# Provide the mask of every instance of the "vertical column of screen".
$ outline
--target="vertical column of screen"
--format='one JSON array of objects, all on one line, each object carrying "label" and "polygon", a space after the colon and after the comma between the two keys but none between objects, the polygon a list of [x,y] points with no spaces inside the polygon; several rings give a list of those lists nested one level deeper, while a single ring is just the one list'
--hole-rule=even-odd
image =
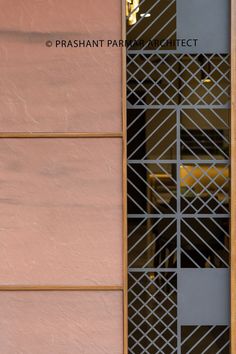
[{"label": "vertical column of screen", "polygon": [[197,40],[197,46],[192,48],[180,47],[177,51],[183,54],[180,60],[181,68],[180,72],[181,88],[179,92],[181,108],[180,117],[181,134],[180,138],[181,148],[180,180],[181,200],[181,226],[180,230],[181,248],[181,268],[178,274],[178,320],[181,327],[181,353],[229,353],[229,347],[229,231],[229,178],[230,114],[229,110],[230,104],[229,25],[229,1],[217,1],[207,0],[203,2],[196,0],[177,0],[177,32],[179,38],[189,38],[193,34]]},{"label": "vertical column of screen", "polygon": [[[229,55],[225,53],[201,54],[185,55],[191,73],[183,72],[183,102],[184,106],[181,112],[181,168],[180,172],[181,196],[181,268],[229,268],[229,172],[229,144],[230,114],[229,110],[230,100],[230,72]],[[181,352],[186,353],[191,349],[193,354],[202,351],[221,352],[229,353],[229,329],[227,325],[217,326],[210,323],[201,325],[201,321],[197,326],[182,326],[182,341]]]},{"label": "vertical column of screen", "polygon": [[[227,206],[229,158],[227,151],[229,143],[229,83],[229,58],[227,53],[193,54],[152,50],[146,47],[141,50],[134,48],[128,50],[128,93],[128,187],[129,201],[128,205],[129,219],[129,315],[130,353],[138,353],[145,349],[149,354],[158,351],[165,353],[186,352],[190,349],[199,351],[199,345],[205,345],[204,350],[212,350],[220,335],[218,331],[223,328],[221,339],[221,350],[228,350],[228,326],[192,326],[195,337],[179,321],[176,325],[177,315],[171,309],[177,309],[177,279],[175,275],[185,268],[223,268],[228,266],[229,251],[228,246],[228,221],[229,215]],[[128,39],[131,33],[141,40],[141,34],[145,33],[145,40],[155,39],[162,31],[167,37],[174,32],[163,26],[171,22],[173,13],[169,13],[169,21],[160,22],[162,15],[167,19],[170,2],[161,2],[141,1],[141,12],[148,13],[158,6],[163,6],[155,12],[155,18],[147,25],[145,32],[142,31],[142,19],[128,31]],[[167,287],[163,275],[168,273],[173,275],[173,283]],[[206,343],[199,341],[199,333],[214,337]],[[215,235],[224,232],[224,240],[216,239]],[[160,307],[165,319],[169,316],[168,322],[163,322],[160,313]],[[165,197],[158,189],[160,185],[166,190]],[[161,298],[169,303],[163,310]],[[169,134],[162,128],[165,124],[169,129]],[[191,338],[190,348],[185,346]],[[172,113],[175,121],[170,124]],[[163,295],[163,289],[170,291]],[[164,140],[169,138],[169,146]]]},{"label": "vertical column of screen", "polygon": [[[169,83],[174,79],[176,67],[172,70],[175,58],[169,57],[168,53],[158,54],[155,48],[150,48],[145,44],[143,48],[129,47],[127,53],[127,109],[128,161],[128,219],[129,237],[128,241],[129,263],[129,353],[133,354],[142,353],[177,353],[178,344],[177,311],[177,265],[179,268],[180,250],[178,236],[179,225],[178,212],[180,205],[177,191],[178,187],[178,173],[177,146],[181,146],[177,138],[177,86]],[[153,14],[151,20],[147,23],[144,17],[140,17],[136,25],[127,28],[127,39],[144,39],[145,43],[163,36],[173,40],[176,36],[176,6],[175,1],[163,1],[145,0],[140,2],[140,12]],[[174,97],[171,96],[174,89]]]}]

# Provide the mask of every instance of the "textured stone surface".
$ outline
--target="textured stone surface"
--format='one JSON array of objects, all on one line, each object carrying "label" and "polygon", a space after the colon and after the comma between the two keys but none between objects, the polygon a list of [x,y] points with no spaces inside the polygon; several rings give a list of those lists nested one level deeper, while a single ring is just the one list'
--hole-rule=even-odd
[{"label": "textured stone surface", "polygon": [[121,141],[117,139],[0,139],[0,284],[36,284],[107,285],[122,285],[122,205]]},{"label": "textured stone surface", "polygon": [[8,354],[110,354],[122,354],[122,294],[114,292],[31,292],[10,293],[0,292],[0,331],[1,353]]},{"label": "textured stone surface", "polygon": [[19,0],[15,1],[2,0],[0,18],[0,63],[1,71],[0,88],[1,92],[0,99],[0,131],[82,131],[121,131],[121,49],[97,48],[49,48],[44,45],[47,40],[63,39],[68,40],[119,39],[121,35],[121,0],[36,0]]}]

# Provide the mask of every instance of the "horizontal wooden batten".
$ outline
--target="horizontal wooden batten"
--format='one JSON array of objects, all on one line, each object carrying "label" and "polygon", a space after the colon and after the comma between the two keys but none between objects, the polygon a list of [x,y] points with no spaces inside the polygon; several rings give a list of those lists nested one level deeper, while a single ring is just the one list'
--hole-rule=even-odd
[{"label": "horizontal wooden batten", "polygon": [[33,285],[29,286],[23,285],[19,286],[11,285],[5,285],[7,286],[2,285],[1,287],[0,285],[0,291],[123,291],[123,287],[121,286],[59,286],[61,285],[55,286],[42,286],[44,285],[40,286]]},{"label": "horizontal wooden batten", "polygon": [[4,132],[0,133],[0,138],[122,138],[124,133],[120,132],[89,132],[83,132],[85,133],[77,132],[65,132],[67,133],[59,132],[52,133],[42,132]]}]

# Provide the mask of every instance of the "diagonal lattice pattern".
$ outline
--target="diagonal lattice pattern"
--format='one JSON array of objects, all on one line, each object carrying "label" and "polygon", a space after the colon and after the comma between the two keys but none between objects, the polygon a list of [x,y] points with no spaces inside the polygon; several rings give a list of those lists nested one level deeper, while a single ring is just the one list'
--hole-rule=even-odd
[{"label": "diagonal lattice pattern", "polygon": [[[127,98],[129,106],[164,105],[215,105],[217,106],[229,104],[230,100],[230,72],[229,55],[223,54],[156,54],[128,54],[127,71]],[[209,84],[204,81],[205,77],[209,79]]]},{"label": "diagonal lattice pattern", "polygon": [[182,218],[181,223],[181,268],[228,268],[229,264],[229,237],[228,226],[229,222],[228,218],[206,218]]},{"label": "diagonal lattice pattern", "polygon": [[181,329],[182,344],[181,345],[181,354],[230,354],[229,335],[230,337],[229,330],[229,326],[183,326]]},{"label": "diagonal lattice pattern", "polygon": [[[211,268],[229,268],[229,158],[230,136],[230,56],[226,53],[177,53],[172,41],[172,47],[160,48],[158,39],[175,40],[177,36],[176,25],[176,0],[140,0],[140,7],[136,24],[127,28],[127,40],[145,40],[141,49],[138,45],[127,49],[127,97],[128,209],[129,297],[129,354],[181,354],[229,354],[229,328],[223,325],[226,321],[215,321],[206,315],[207,320],[198,321],[196,326],[188,326],[188,321],[182,321],[180,311],[186,311],[186,307],[181,308],[180,302],[182,294],[181,280],[185,273],[184,268]],[[155,48],[148,47],[147,42],[155,40],[157,44]],[[209,297],[208,290],[203,287],[202,291]],[[141,13],[149,15],[148,19],[140,16]],[[192,306],[199,307],[193,299]],[[180,280],[178,289],[176,279]]]},{"label": "diagonal lattice pattern", "polygon": [[167,110],[161,109],[157,110],[153,109],[136,109],[132,110],[129,110],[127,132],[128,140],[127,144],[128,154],[128,159],[163,159],[171,157],[176,159],[176,112],[173,110]]},{"label": "diagonal lattice pattern", "polygon": [[[139,11],[137,14],[137,23],[131,26],[127,25],[127,40],[130,41],[135,40],[141,43],[135,47],[134,43],[127,48],[134,49],[156,49],[160,47],[155,41],[162,40],[176,40],[176,0],[140,0],[139,7]],[[150,15],[148,25],[146,25],[146,18],[139,15],[148,13]],[[154,46],[150,45],[149,41],[156,43]],[[171,49],[175,49],[174,45]],[[133,11],[137,10],[135,7]]]},{"label": "diagonal lattice pattern", "polygon": [[229,165],[227,164],[222,165],[217,163],[207,164],[199,164],[195,163],[190,165],[181,165],[180,173],[181,177],[180,183],[181,185],[181,210],[183,214],[228,214],[229,210]]},{"label": "diagonal lattice pattern", "polygon": [[138,272],[129,274],[129,354],[139,354],[143,353],[152,354],[158,353],[169,354],[177,353],[176,347],[177,345],[177,277],[176,273],[169,272],[149,273]]},{"label": "diagonal lattice pattern", "polygon": [[[196,160],[200,159],[217,160],[228,160],[229,156],[229,129],[230,111],[227,109],[217,109],[213,110],[207,109],[193,109],[188,109],[180,110],[180,120],[179,124],[180,130],[180,140],[181,158],[187,160],[191,159]],[[161,160],[169,160],[176,159],[177,137],[177,118],[176,111],[168,109],[146,109],[129,109],[127,131],[128,141],[127,145],[128,153],[128,159],[135,160],[147,159],[152,160],[156,159]]]},{"label": "diagonal lattice pattern", "polygon": [[143,162],[135,163],[128,163],[128,214],[141,214],[145,213],[152,214],[172,214],[176,212],[176,181],[171,172],[175,165],[168,164],[148,163]]},{"label": "diagonal lattice pattern", "polygon": [[230,145],[229,128],[230,114],[229,110],[223,109],[214,110],[206,109],[186,109],[181,111],[181,138],[180,142],[181,146],[181,155],[182,159],[196,159],[223,160],[227,160],[229,157],[229,143]]},{"label": "diagonal lattice pattern", "polygon": [[137,219],[129,220],[128,248],[129,268],[153,268],[157,267],[161,268],[176,267],[177,253],[177,234],[176,219],[166,218],[150,219],[152,218],[143,218]]}]

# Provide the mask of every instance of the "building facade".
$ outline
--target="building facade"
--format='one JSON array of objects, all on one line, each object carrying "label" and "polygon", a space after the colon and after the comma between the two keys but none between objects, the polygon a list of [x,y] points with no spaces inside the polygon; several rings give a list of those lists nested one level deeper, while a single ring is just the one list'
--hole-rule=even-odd
[{"label": "building facade", "polygon": [[236,248],[234,240],[236,209],[234,200],[235,158],[234,88],[235,82],[235,50],[234,31],[236,11],[234,1],[222,0],[61,0],[57,1],[3,0],[0,16],[1,65],[0,156],[1,169],[0,226],[0,351],[4,354],[78,354],[188,354],[224,354],[236,352],[235,333],[235,260]]}]

